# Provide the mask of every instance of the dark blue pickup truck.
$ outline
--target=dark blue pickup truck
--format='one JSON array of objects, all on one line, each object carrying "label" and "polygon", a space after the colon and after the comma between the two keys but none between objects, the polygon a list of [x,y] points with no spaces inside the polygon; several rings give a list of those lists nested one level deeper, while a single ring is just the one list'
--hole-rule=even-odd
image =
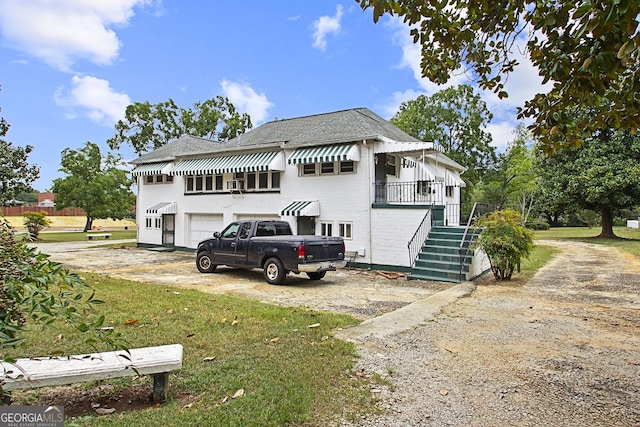
[{"label": "dark blue pickup truck", "polygon": [[282,284],[290,271],[297,274],[304,272],[312,280],[321,280],[327,272],[345,267],[345,246],[342,237],[300,236],[294,235],[287,221],[255,221],[239,221],[231,223],[221,232],[214,233],[212,238],[200,242],[197,247],[196,264],[199,271],[203,273],[215,272],[217,265],[246,268],[262,268],[265,280],[271,284]]}]

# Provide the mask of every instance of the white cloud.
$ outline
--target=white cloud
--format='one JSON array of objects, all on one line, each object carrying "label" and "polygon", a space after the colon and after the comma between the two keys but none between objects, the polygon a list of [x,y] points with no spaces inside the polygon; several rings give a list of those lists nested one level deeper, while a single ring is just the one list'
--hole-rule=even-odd
[{"label": "white cloud", "polygon": [[341,27],[341,20],[343,13],[343,7],[339,3],[336,8],[336,15],[332,17],[327,15],[319,17],[313,24],[314,31],[313,36],[313,42],[312,46],[323,51],[326,49],[327,43],[326,38],[329,33],[335,35],[340,33]]},{"label": "white cloud", "polygon": [[234,82],[224,79],[221,84],[223,95],[228,98],[238,111],[248,113],[254,126],[260,124],[266,120],[268,116],[268,110],[275,105],[269,101],[265,94],[258,94],[249,84]]},{"label": "white cloud", "polygon": [[109,26],[125,26],[133,15],[134,7],[147,4],[149,0],[112,0],[106,1],[84,0],[19,0],[0,0],[0,28],[4,36],[14,48],[27,53],[62,71],[70,71],[72,66],[77,59],[85,59],[99,65],[110,65],[118,55],[120,44],[115,32]]},{"label": "white cloud", "polygon": [[89,76],[74,76],[72,79],[72,86],[70,90],[65,93],[64,88],[58,89],[55,94],[56,104],[70,108],[66,118],[74,118],[78,116],[77,109],[83,110],[85,115],[91,120],[97,123],[111,126],[124,117],[126,107],[131,104],[131,100],[127,94],[115,92],[110,86],[108,81]]}]

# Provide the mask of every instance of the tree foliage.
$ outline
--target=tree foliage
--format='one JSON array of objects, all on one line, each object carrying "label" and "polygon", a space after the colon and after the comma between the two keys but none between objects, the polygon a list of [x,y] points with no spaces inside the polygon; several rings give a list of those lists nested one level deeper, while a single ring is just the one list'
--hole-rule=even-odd
[{"label": "tree foliage", "polygon": [[60,265],[49,260],[47,255],[28,247],[22,242],[17,242],[12,228],[6,221],[0,221],[0,348],[15,347],[25,339],[25,329],[28,323],[38,324],[44,327],[58,321],[70,325],[82,332],[88,332],[85,342],[95,348],[101,344],[106,344],[110,347],[122,347],[118,337],[113,334],[112,328],[104,328],[105,317],[94,312],[94,306],[103,302],[95,298],[93,289],[77,275],[71,273]]},{"label": "tree foliage", "polygon": [[37,212],[25,212],[23,215],[25,228],[27,228],[31,239],[36,239],[41,231],[45,228],[51,225],[51,221],[47,217],[47,213],[43,211]]},{"label": "tree foliage", "polygon": [[515,269],[523,258],[527,258],[533,249],[533,232],[522,225],[520,215],[515,211],[507,209],[494,212],[478,220],[477,225],[481,230],[479,236],[474,245],[482,249],[488,256],[494,276],[497,280],[510,280]]},{"label": "tree foliage", "polygon": [[558,150],[552,157],[539,152],[537,157],[538,171],[544,192],[563,205],[559,209],[569,209],[575,212],[579,209],[588,209],[600,212],[602,229],[599,237],[610,238],[616,237],[613,231],[613,214],[615,210],[634,207],[640,205],[640,135],[621,130],[606,129],[597,133],[594,137],[586,139],[581,148],[569,147]]},{"label": "tree foliage", "polygon": [[224,141],[243,133],[252,127],[249,115],[245,113],[239,114],[232,103],[226,98],[218,96],[202,102],[198,102],[194,104],[192,109],[179,108],[172,99],[155,104],[147,102],[138,102],[130,105],[126,108],[125,119],[118,121],[115,127],[116,135],[107,141],[110,149],[118,149],[123,143],[128,144],[140,155],[146,152],[160,147],[185,134]]},{"label": "tree foliage", "polygon": [[[548,94],[538,94],[526,103],[518,116],[536,119],[531,128],[544,145],[545,151],[554,151],[559,142],[580,145],[584,135],[603,128],[620,128],[634,130],[640,125],[640,35],[638,28],[640,4],[637,0],[503,0],[491,2],[470,2],[466,0],[356,0],[363,9],[372,8],[375,23],[383,14],[398,15],[409,25],[414,42],[421,45],[422,75],[439,84],[446,83],[453,72],[469,72],[482,88],[492,90],[503,98],[508,96],[504,86],[510,74],[518,64],[516,44],[521,40],[526,41],[526,53],[543,78],[543,83],[550,82],[554,85]],[[566,109],[575,105],[594,107],[593,116],[577,120]],[[604,97],[612,101],[609,106],[600,102]]]},{"label": "tree foliage", "polygon": [[0,205],[4,205],[7,201],[15,199],[17,194],[32,191],[31,185],[39,176],[39,168],[34,165],[29,165],[28,160],[28,155],[32,152],[33,147],[29,145],[22,147],[14,147],[12,143],[4,139],[8,132],[10,126],[4,118],[0,117]]},{"label": "tree foliage", "polygon": [[105,156],[101,155],[100,148],[95,143],[87,142],[84,147],[78,150],[65,149],[62,153],[61,166],[60,171],[68,175],[63,178],[58,178],[53,181],[52,192],[56,193],[56,205],[59,210],[66,207],[80,208],[85,211],[87,220],[83,231],[91,230],[93,219],[120,219],[132,212],[135,202],[135,196],[131,190],[132,181],[124,167],[121,156],[117,156],[109,153]]}]

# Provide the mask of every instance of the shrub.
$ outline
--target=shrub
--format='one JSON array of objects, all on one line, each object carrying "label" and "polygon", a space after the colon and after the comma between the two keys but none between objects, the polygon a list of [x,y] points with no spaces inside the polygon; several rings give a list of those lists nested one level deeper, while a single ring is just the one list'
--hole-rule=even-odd
[{"label": "shrub", "polygon": [[527,221],[525,225],[527,229],[536,230],[547,230],[551,227],[547,221],[536,219],[538,220],[533,220]]},{"label": "shrub", "polygon": [[481,231],[474,246],[482,249],[488,256],[494,276],[497,280],[510,280],[515,267],[519,264],[522,258],[527,258],[533,249],[533,232],[522,225],[520,214],[515,211],[507,209],[493,212],[489,216],[481,218],[477,223]]},{"label": "shrub", "polygon": [[51,221],[47,217],[47,212],[27,212],[23,214],[24,220],[24,224],[32,239],[37,239],[39,233],[46,227],[51,226]]}]

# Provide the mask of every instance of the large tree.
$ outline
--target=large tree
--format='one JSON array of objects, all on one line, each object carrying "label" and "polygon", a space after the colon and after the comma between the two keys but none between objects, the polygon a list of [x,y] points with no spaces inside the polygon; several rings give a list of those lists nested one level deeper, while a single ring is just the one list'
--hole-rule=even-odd
[{"label": "large tree", "polygon": [[31,184],[39,177],[39,167],[28,164],[28,155],[32,152],[33,147],[29,145],[22,147],[14,147],[12,143],[4,139],[8,132],[10,126],[3,117],[0,117],[0,205],[4,205],[7,201],[15,199],[18,193],[28,192],[32,190]]},{"label": "large tree", "polygon": [[[584,136],[603,128],[637,129],[640,124],[640,35],[638,28],[640,2],[636,0],[510,0],[488,1],[448,0],[356,0],[363,9],[372,8],[375,23],[385,13],[402,17],[409,26],[415,43],[421,43],[422,75],[439,84],[446,83],[453,72],[469,72],[482,88],[494,90],[500,97],[509,96],[503,87],[509,75],[518,64],[516,43],[526,41],[526,53],[545,81],[554,83],[548,94],[538,94],[526,103],[518,115],[536,120],[531,128],[535,136],[541,140],[546,151],[552,151],[559,145],[581,145]],[[572,106],[595,106],[591,117],[576,120],[566,109]],[[609,90],[611,103],[605,106],[600,102]]]},{"label": "large tree", "polygon": [[599,237],[608,238],[616,237],[613,231],[613,215],[616,210],[638,206],[640,202],[640,135],[620,130],[604,129],[585,141],[582,148],[570,147],[559,149],[551,157],[539,152],[538,174],[545,194],[553,195],[567,209],[588,209],[600,212],[602,220],[602,229]]},{"label": "large tree", "polygon": [[133,182],[123,164],[122,157],[109,153],[105,156],[101,155],[100,148],[95,143],[87,142],[84,147],[78,150],[65,149],[62,153],[61,166],[60,171],[68,176],[54,180],[52,190],[56,195],[56,207],[59,209],[67,207],[80,208],[86,212],[86,222],[84,231],[91,230],[93,219],[121,219],[132,212],[135,202],[135,196],[131,190]]},{"label": "large tree", "polygon": [[202,102],[196,102],[191,110],[178,107],[172,99],[155,104],[147,102],[138,102],[130,105],[126,108],[125,119],[118,121],[115,127],[116,135],[107,141],[111,149],[118,149],[123,143],[128,144],[140,155],[150,150],[156,149],[181,136],[188,135],[203,137],[224,141],[243,133],[252,127],[249,115],[245,113],[239,114],[233,104],[226,98],[219,96]]},{"label": "large tree", "polygon": [[470,212],[471,192],[473,187],[493,164],[496,158],[495,149],[491,145],[492,137],[485,129],[492,117],[483,100],[476,94],[471,86],[463,85],[442,90],[430,96],[422,95],[401,105],[397,114],[389,121],[409,134],[424,141],[432,141],[442,145],[448,157],[469,169],[462,175],[467,185],[467,189],[462,196],[462,212]]}]

